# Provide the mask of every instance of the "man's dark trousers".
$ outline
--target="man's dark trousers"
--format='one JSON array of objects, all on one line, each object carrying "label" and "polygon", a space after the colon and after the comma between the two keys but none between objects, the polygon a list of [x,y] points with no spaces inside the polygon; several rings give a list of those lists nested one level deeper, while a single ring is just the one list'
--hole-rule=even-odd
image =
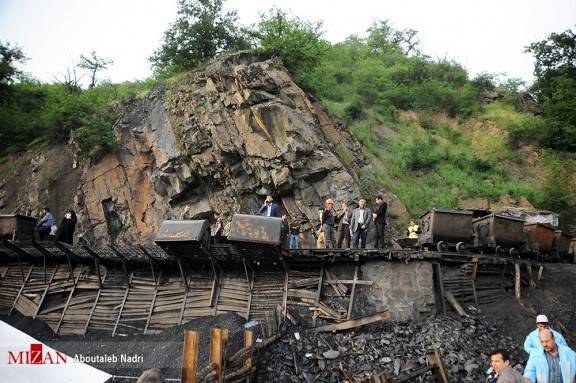
[{"label": "man's dark trousers", "polygon": [[377,223],[375,224],[376,228],[376,231],[375,248],[384,248],[384,235],[385,227],[386,225],[382,223]]},{"label": "man's dark trousers", "polygon": [[363,229],[359,226],[356,232],[353,233],[353,244],[352,248],[356,248],[355,249],[359,248],[358,246],[358,242],[360,239],[361,243],[361,244],[360,248],[364,249],[366,247],[366,243],[367,233],[368,233],[367,228]]}]

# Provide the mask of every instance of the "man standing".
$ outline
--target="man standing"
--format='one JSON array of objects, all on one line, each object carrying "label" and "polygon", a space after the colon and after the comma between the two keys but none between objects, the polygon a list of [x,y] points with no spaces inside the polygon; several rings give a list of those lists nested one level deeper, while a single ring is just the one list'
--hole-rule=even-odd
[{"label": "man standing", "polygon": [[259,210],[259,215],[271,217],[280,217],[280,210],[278,205],[273,202],[273,200],[272,196],[268,195],[266,198],[265,202]]},{"label": "man standing", "polygon": [[376,205],[375,207],[375,211],[373,214],[373,218],[375,223],[376,231],[375,248],[379,249],[384,248],[384,234],[386,223],[386,219],[387,203],[383,200],[382,196],[378,195],[375,200]]},{"label": "man standing", "polygon": [[330,198],[325,201],[326,206],[321,219],[322,229],[324,233],[324,242],[325,248],[334,248],[336,243],[335,239],[334,228],[335,223],[334,212],[334,201]]},{"label": "man standing", "polygon": [[350,247],[351,242],[350,229],[350,223],[352,216],[352,209],[349,208],[346,202],[341,202],[341,211],[337,214],[336,219],[338,220],[337,241],[337,248],[342,248],[345,240],[345,248]]},{"label": "man standing", "polygon": [[371,219],[371,214],[370,209],[366,208],[365,205],[366,201],[364,199],[360,199],[358,208],[354,209],[350,225],[352,234],[352,248],[358,248],[358,242],[361,241],[361,247],[363,250],[366,246],[366,239]]},{"label": "man standing", "polygon": [[568,347],[556,343],[553,332],[548,329],[542,329],[539,334],[539,338],[542,348],[532,350],[524,372],[524,376],[527,382],[534,383],[574,383],[576,376],[576,353]]},{"label": "man standing", "polygon": [[215,243],[222,243],[222,239],[224,228],[224,217],[218,212],[214,212],[214,215],[213,215],[215,222],[212,235],[213,235]]},{"label": "man standing", "polygon": [[548,319],[545,315],[541,314],[536,316],[536,327],[538,328],[531,332],[526,338],[524,344],[524,349],[529,355],[533,350],[537,350],[542,348],[539,338],[539,333],[545,329],[549,329],[553,334],[557,344],[568,346],[564,338],[561,334],[556,331],[549,328],[549,323]]},{"label": "man standing", "polygon": [[524,383],[524,379],[521,373],[517,371],[510,366],[510,360],[508,352],[504,350],[494,350],[490,355],[490,359],[491,365],[494,370],[497,374],[497,378],[496,383]]},{"label": "man standing", "polygon": [[49,208],[48,207],[44,207],[41,213],[43,217],[37,224],[34,231],[33,236],[34,240],[45,240],[48,235],[50,234],[51,230],[54,220]]}]

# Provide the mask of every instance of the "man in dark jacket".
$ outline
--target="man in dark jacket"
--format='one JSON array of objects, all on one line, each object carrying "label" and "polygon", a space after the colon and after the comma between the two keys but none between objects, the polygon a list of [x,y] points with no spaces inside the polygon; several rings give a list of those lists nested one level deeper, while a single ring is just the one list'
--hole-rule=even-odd
[{"label": "man in dark jacket", "polygon": [[56,240],[62,242],[69,243],[67,244],[73,245],[74,234],[75,228],[77,221],[77,216],[73,210],[68,210],[65,215],[61,222],[60,226],[58,228],[58,232],[56,236]]},{"label": "man in dark jacket", "polygon": [[375,200],[375,211],[373,214],[373,218],[375,223],[376,231],[375,248],[384,248],[384,234],[386,223],[386,219],[387,203],[383,200],[382,196],[378,195]]},{"label": "man in dark jacket", "polygon": [[266,198],[265,202],[259,210],[259,215],[273,217],[281,217],[280,210],[279,206],[273,202],[273,200],[272,196],[268,195]]},{"label": "man in dark jacket", "polygon": [[334,201],[330,198],[326,200],[326,207],[322,215],[321,223],[324,234],[324,240],[325,248],[334,248],[336,243],[335,239],[334,228],[335,223],[333,206],[334,208]]}]

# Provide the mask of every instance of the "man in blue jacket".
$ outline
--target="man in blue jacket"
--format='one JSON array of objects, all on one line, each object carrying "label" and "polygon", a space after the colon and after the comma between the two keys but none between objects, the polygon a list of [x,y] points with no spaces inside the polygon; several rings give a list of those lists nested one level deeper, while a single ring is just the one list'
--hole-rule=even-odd
[{"label": "man in blue jacket", "polygon": [[549,329],[544,329],[539,332],[539,337],[542,348],[538,349],[532,350],[524,372],[524,377],[531,383],[574,383],[576,376],[576,354],[573,350],[566,346],[557,344],[555,340],[554,335]]},{"label": "man in blue jacket", "polygon": [[45,207],[42,211],[42,218],[37,224],[34,231],[33,236],[34,240],[45,240],[50,233],[52,225],[54,220],[49,208]]},{"label": "man in blue jacket", "polygon": [[280,209],[278,205],[273,202],[273,200],[272,196],[268,195],[266,198],[265,202],[259,210],[259,215],[265,216],[276,217],[280,217]]},{"label": "man in blue jacket", "polygon": [[545,315],[539,314],[541,315],[537,315],[536,322],[537,329],[531,332],[526,338],[524,344],[524,349],[529,355],[533,350],[542,348],[539,338],[539,333],[544,329],[549,329],[553,334],[555,338],[556,343],[561,345],[568,346],[563,336],[558,332],[549,328],[549,323],[548,319]]}]

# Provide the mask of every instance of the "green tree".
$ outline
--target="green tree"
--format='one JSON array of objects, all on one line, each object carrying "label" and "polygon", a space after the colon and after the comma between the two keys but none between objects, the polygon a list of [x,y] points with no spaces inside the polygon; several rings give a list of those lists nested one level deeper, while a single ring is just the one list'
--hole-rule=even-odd
[{"label": "green tree", "polygon": [[150,57],[154,69],[157,74],[166,75],[180,71],[192,69],[201,63],[213,57],[223,51],[245,49],[249,47],[240,28],[237,24],[238,17],[236,11],[224,12],[223,7],[224,0],[178,0],[178,19],[165,31],[161,47]]},{"label": "green tree", "polygon": [[16,63],[20,62],[21,63],[25,62],[26,58],[24,54],[20,48],[15,46],[11,46],[10,43],[4,43],[0,42],[0,97],[2,98],[6,97],[6,93],[11,85],[18,76],[22,74],[16,67]]},{"label": "green tree", "polygon": [[292,17],[284,11],[276,8],[270,10],[265,14],[261,14],[259,23],[250,33],[256,44],[258,52],[266,56],[275,56],[281,58],[284,65],[295,74],[301,77],[320,64],[325,55],[329,45],[323,38],[322,22],[312,22],[303,20],[297,17]]},{"label": "green tree", "polygon": [[562,150],[575,151],[576,147],[576,35],[570,29],[560,34],[553,33],[546,39],[529,45],[526,50],[534,55],[535,61],[534,75],[536,79],[531,89],[542,107],[544,114],[544,121],[543,128],[538,134],[537,138],[543,145]]},{"label": "green tree", "polygon": [[97,81],[97,73],[105,69],[114,62],[105,58],[97,56],[95,51],[92,51],[89,56],[80,55],[80,61],[77,67],[87,70],[89,74],[90,78],[90,83],[89,87],[92,88],[96,85]]}]

